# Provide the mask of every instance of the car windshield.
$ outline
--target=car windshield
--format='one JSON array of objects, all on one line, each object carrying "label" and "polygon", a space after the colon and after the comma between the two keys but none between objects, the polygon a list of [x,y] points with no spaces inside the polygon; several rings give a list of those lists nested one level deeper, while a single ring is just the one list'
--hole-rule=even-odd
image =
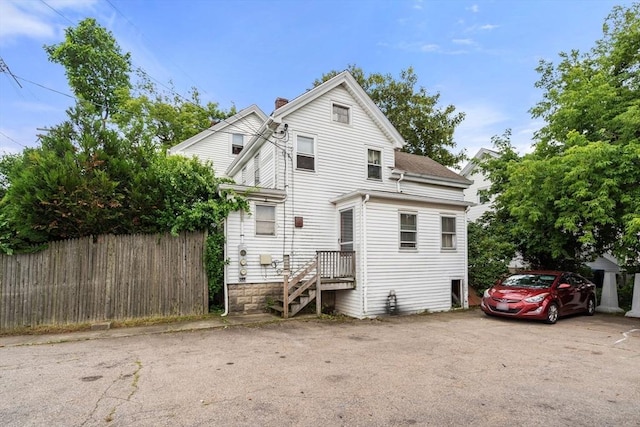
[{"label": "car windshield", "polygon": [[551,286],[556,278],[556,275],[542,274],[517,274],[509,277],[505,279],[502,283],[503,286],[516,287],[539,288],[547,288]]}]

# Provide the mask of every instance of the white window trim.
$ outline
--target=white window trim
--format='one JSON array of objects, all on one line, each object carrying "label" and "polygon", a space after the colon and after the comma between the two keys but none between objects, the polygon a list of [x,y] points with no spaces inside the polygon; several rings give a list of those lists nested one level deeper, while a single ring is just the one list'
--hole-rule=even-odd
[{"label": "white window trim", "polygon": [[[318,141],[316,135],[301,133],[295,134],[295,142],[294,140],[295,147],[295,151],[294,155],[295,159],[295,169],[299,171],[307,172],[312,173],[316,173],[318,169],[318,158],[317,154],[318,148]],[[309,169],[303,168],[298,167],[298,137],[308,138],[313,140],[313,150],[314,168],[313,170]],[[308,155],[308,153],[304,153],[301,155]]]},{"label": "white window trim", "polygon": [[[255,215],[254,216],[254,236],[261,238],[270,238],[277,237],[277,209],[275,204],[267,203],[260,203],[256,202],[254,206]],[[258,234],[258,217],[257,213],[258,209],[258,206],[271,207],[274,209],[273,232],[273,234]],[[267,222],[266,220],[261,222]]]},{"label": "white window trim", "polygon": [[[245,138],[244,134],[235,132],[237,133],[231,133],[230,136],[230,153],[235,156],[239,155],[245,147]],[[242,136],[243,140],[241,151],[237,153],[233,153],[234,147],[234,146],[238,144],[234,144],[234,135],[238,135]]]},{"label": "white window trim", "polygon": [[254,186],[256,186],[260,185],[260,153],[259,153],[254,156]]},{"label": "white window trim", "polygon": [[[345,125],[347,126],[351,125],[352,121],[352,107],[343,103],[339,102],[331,101],[330,119],[332,123],[337,123],[341,125]],[[346,123],[334,119],[334,114],[333,112],[334,106],[343,108],[347,110],[347,117],[348,121]]]},{"label": "white window trim", "polygon": [[[457,217],[456,215],[442,214],[440,217],[440,235],[441,251],[457,251],[457,240],[458,230]],[[453,235],[453,247],[444,247],[444,241],[443,237],[445,233],[442,226],[443,218],[449,218],[453,219],[454,223],[455,231],[452,233],[446,231],[447,235]]]},{"label": "white window trim", "polygon": [[[383,150],[377,147],[365,147],[365,176],[367,180],[381,182],[383,179],[383,170],[382,165],[384,164],[383,159]],[[368,169],[369,165],[369,159],[368,154],[369,150],[374,151],[378,151],[380,154],[380,178],[375,178],[369,177],[369,173]]]},{"label": "white window trim", "polygon": [[[412,211],[398,211],[398,247],[400,251],[417,251],[418,249],[419,222],[418,219],[418,212]],[[402,244],[402,218],[403,213],[405,215],[411,215],[415,216],[416,221],[415,240],[415,247],[403,247]],[[406,232],[414,232],[412,231],[403,231]]]}]

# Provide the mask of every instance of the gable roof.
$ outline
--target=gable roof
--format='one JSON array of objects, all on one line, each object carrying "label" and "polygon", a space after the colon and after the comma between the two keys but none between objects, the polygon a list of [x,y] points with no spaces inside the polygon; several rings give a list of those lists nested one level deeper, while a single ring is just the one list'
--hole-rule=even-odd
[{"label": "gable roof", "polygon": [[474,156],[465,166],[459,174],[465,177],[470,175],[473,171],[479,162],[483,160],[486,156],[497,157],[500,155],[491,149],[481,148]]},{"label": "gable roof", "polygon": [[396,149],[401,148],[405,145],[405,141],[395,128],[355,79],[348,71],[343,71],[327,81],[297,97],[283,106],[275,110],[271,115],[275,118],[285,116],[329,92],[335,88],[341,85],[350,93],[380,129],[392,142]]},{"label": "gable roof", "polygon": [[227,171],[227,176],[232,176],[238,172],[241,166],[245,164],[270,137],[282,121],[284,117],[307,105],[332,90],[341,85],[349,92],[383,133],[392,142],[394,149],[400,149],[406,144],[403,138],[348,71],[344,71],[334,77],[299,96],[272,112],[258,131],[256,136],[252,138],[239,155],[230,165]]},{"label": "gable roof", "polygon": [[251,114],[256,114],[263,122],[267,119],[266,115],[257,105],[253,104],[230,117],[222,120],[205,130],[174,146],[169,149],[169,154],[174,154],[183,150],[199,142],[214,133],[219,132],[230,126],[234,125]]},{"label": "gable roof", "polygon": [[395,151],[395,168],[397,173],[404,173],[408,175],[412,178],[420,178],[429,180],[442,181],[449,183],[457,183],[467,187],[473,183],[469,180],[428,157],[419,155],[411,154],[400,151]]}]

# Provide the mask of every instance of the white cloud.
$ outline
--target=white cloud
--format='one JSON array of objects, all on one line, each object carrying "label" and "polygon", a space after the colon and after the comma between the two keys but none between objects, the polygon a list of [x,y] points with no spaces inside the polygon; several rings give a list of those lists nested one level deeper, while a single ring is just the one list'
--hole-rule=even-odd
[{"label": "white cloud", "polygon": [[473,33],[481,31],[491,31],[499,27],[499,25],[491,24],[485,24],[483,25],[473,25],[469,27],[464,30],[465,33]]},{"label": "white cloud", "polygon": [[423,0],[416,0],[416,1],[413,6],[413,8],[419,10],[423,9]]},{"label": "white cloud", "polygon": [[465,113],[465,119],[458,127],[455,132],[455,140],[460,148],[466,148],[468,156],[472,156],[481,148],[491,148],[491,139],[494,135],[503,133],[506,121],[510,118],[497,107],[488,103],[465,104],[457,105],[456,110]]},{"label": "white cloud", "polygon": [[474,40],[470,39],[454,39],[453,38],[452,43],[460,45],[464,45],[471,46],[476,45],[476,43]]},{"label": "white cloud", "polygon": [[[0,27],[0,43],[12,37],[25,36],[36,38],[47,38],[54,35],[54,28],[49,24],[43,21],[42,17],[30,11],[18,8],[16,3],[9,1],[2,1],[0,4],[0,15],[2,15],[2,24]],[[25,3],[29,6],[30,2]]]},{"label": "white cloud", "polygon": [[47,39],[55,36],[59,27],[58,23],[66,11],[73,10],[83,10],[91,7],[98,0],[50,0],[46,4],[34,1],[2,0],[0,3],[0,16],[2,16],[2,24],[0,27],[0,44],[4,44],[15,38],[21,37],[25,37],[37,39]]},{"label": "white cloud", "polygon": [[420,47],[420,51],[425,52],[435,52],[439,51],[440,47],[436,44],[424,44]]},{"label": "white cloud", "polygon": [[473,5],[467,8],[467,10],[471,11],[471,12],[475,13],[479,12],[479,6],[477,4],[473,4]]}]

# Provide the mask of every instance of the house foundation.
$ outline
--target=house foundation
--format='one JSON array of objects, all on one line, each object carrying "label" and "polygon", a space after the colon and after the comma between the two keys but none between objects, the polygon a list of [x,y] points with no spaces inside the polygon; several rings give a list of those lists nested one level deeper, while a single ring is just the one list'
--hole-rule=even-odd
[{"label": "house foundation", "polygon": [[282,298],[283,292],[283,283],[244,283],[242,284],[228,284],[229,312],[235,314],[247,314],[258,313],[266,311],[269,302],[278,298]]}]

